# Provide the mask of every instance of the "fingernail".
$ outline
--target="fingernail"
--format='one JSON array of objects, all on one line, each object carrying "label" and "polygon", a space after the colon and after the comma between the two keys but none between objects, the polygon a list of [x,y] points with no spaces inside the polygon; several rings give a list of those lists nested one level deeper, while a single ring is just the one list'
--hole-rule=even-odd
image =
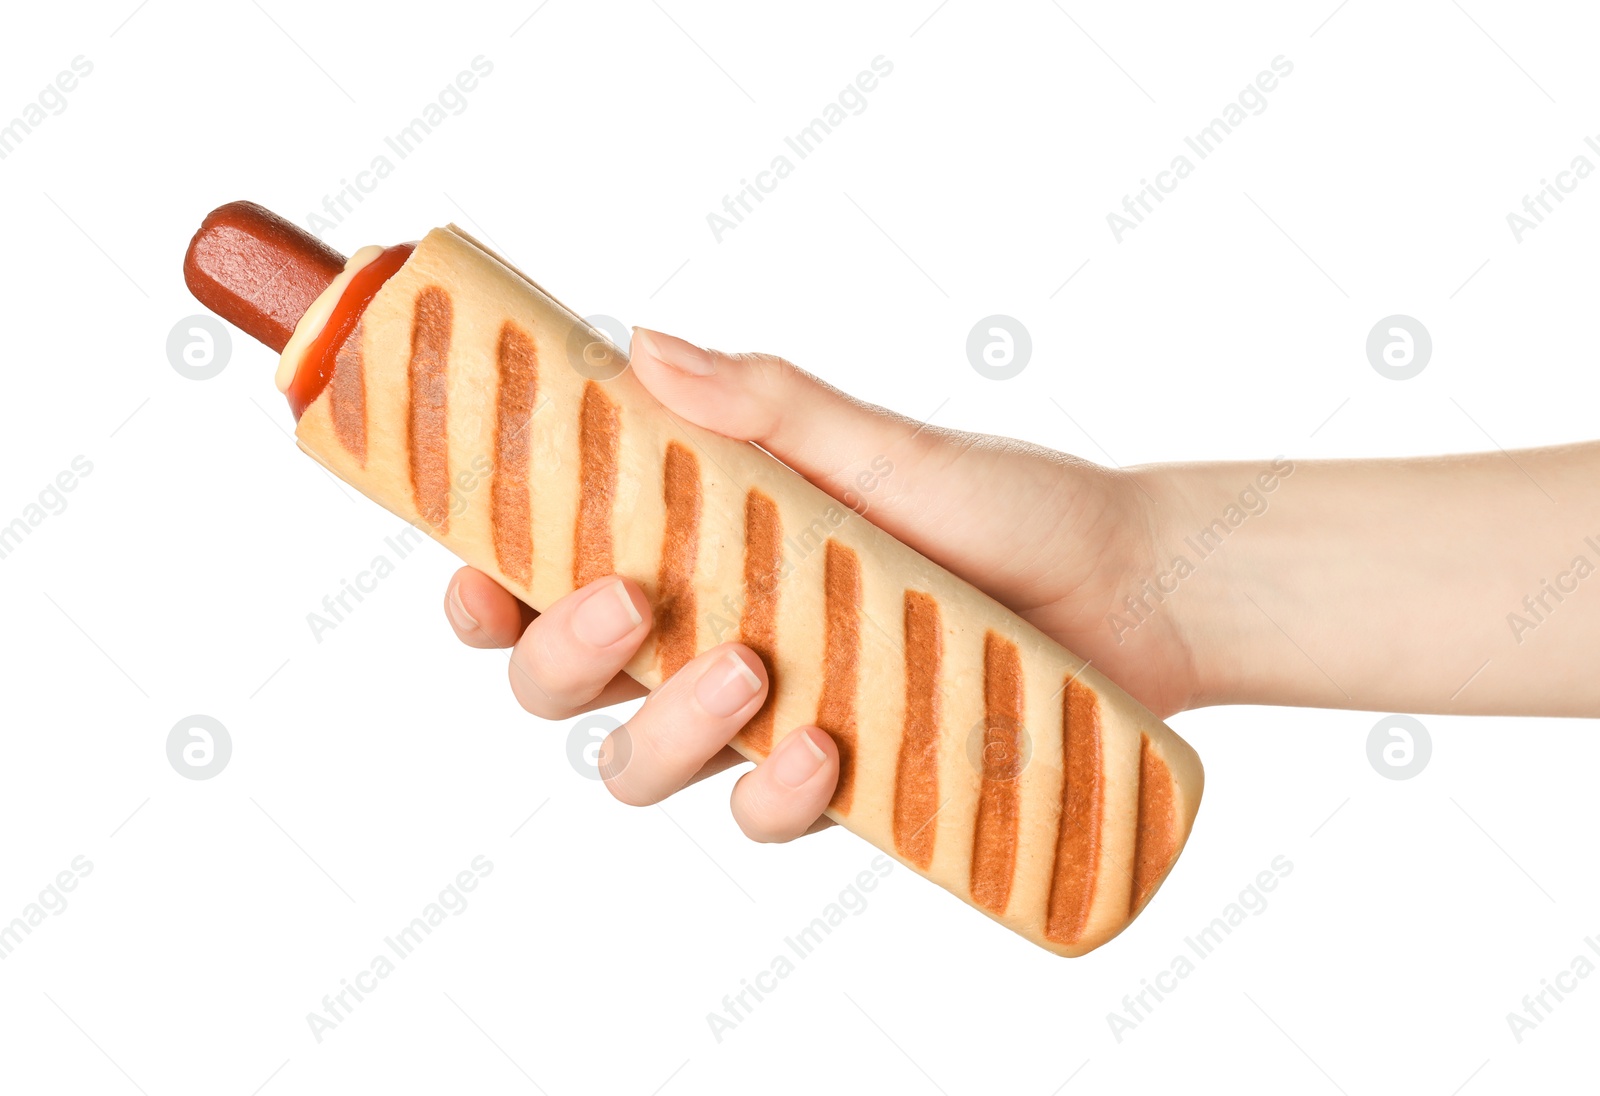
[{"label": "fingernail", "polygon": [[619,579],[612,579],[609,583],[596,590],[576,609],[573,619],[573,631],[581,641],[592,646],[602,648],[611,646],[633,631],[642,621],[642,617],[634,606],[623,582]]},{"label": "fingernail", "polygon": [[[781,747],[772,763],[774,777],[781,785],[793,789],[799,788],[815,775],[823,765],[826,755],[812,738],[808,728],[800,728],[790,734]],[[802,742],[792,742],[795,738]]]},{"label": "fingernail", "polygon": [[682,339],[643,328],[634,328],[634,339],[643,338],[644,348],[660,360],[678,371],[696,376],[710,376],[716,373],[715,364],[709,352]]},{"label": "fingernail", "polygon": [[760,690],[760,680],[736,654],[729,650],[702,675],[695,689],[695,695],[703,709],[713,716],[722,717],[730,716],[745,706]]},{"label": "fingernail", "polygon": [[466,609],[461,598],[459,583],[451,586],[446,601],[446,611],[454,626],[460,631],[469,633],[478,629],[478,623]]}]

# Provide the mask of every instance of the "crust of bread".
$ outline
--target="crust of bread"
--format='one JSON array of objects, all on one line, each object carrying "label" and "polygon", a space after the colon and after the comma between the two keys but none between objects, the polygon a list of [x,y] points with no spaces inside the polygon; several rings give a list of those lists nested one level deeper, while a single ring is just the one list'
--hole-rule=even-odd
[{"label": "crust of bread", "polygon": [[[849,810],[829,810],[834,820],[1031,941],[1061,955],[1081,955],[1120,933],[1163,880],[1190,833],[1204,786],[1200,759],[1184,740],[1095,669],[1005,607],[860,517],[757,447],[710,433],[667,412],[625,368],[600,385],[619,411],[620,429],[610,526],[616,571],[638,582],[654,605],[665,524],[663,457],[669,442],[685,446],[698,460],[702,504],[693,574],[695,651],[738,638],[744,595],[745,499],[753,489],[774,500],[786,537],[777,611],[772,741],[818,719],[825,645],[824,541],[851,549],[860,562],[855,778]],[[364,373],[366,436],[364,459],[357,459],[336,434],[328,387],[305,411],[296,429],[301,448],[340,477],[539,609],[574,590],[575,525],[579,516],[580,404],[592,380],[568,361],[569,339],[584,321],[471,237],[452,226],[431,231],[404,267],[374,297],[357,332]],[[984,644],[990,634],[1016,645],[1024,684],[1022,766],[1016,778],[1015,868],[1003,910],[985,909],[973,899],[974,820],[983,784]],[[939,604],[942,647],[938,679],[937,809],[931,862],[918,867],[897,849],[893,826],[897,764],[907,713],[902,601],[908,589],[928,593]],[[497,346],[508,321],[530,337],[537,352],[537,387],[529,435],[532,568],[526,584],[504,573],[496,560],[490,471],[496,455]],[[1062,696],[1069,682],[1097,698],[1100,768],[1097,868],[1085,921],[1069,941],[1046,934],[1067,770]],[[441,528],[424,521],[414,493],[408,430],[414,301],[428,287],[442,288],[452,303],[447,395],[447,463],[451,486],[449,516]],[[1139,899],[1134,893],[1140,827],[1142,750],[1149,753],[1143,769],[1163,772],[1164,858]],[[649,638],[626,670],[648,688],[660,685],[656,636]],[[733,745],[753,761],[764,754],[742,736]]]}]

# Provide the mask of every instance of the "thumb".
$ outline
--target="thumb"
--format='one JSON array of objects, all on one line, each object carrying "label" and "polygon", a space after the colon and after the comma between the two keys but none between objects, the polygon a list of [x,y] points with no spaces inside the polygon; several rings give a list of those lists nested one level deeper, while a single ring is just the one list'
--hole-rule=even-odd
[{"label": "thumb", "polygon": [[669,411],[700,426],[738,440],[753,441],[859,514],[888,503],[889,487],[898,472],[924,457],[937,436],[910,418],[858,400],[780,358],[762,354],[730,354],[701,348],[680,338],[635,327],[631,347],[631,367],[642,383]]},{"label": "thumb", "polygon": [[1040,560],[1055,557],[1063,529],[1072,529],[1089,501],[1108,499],[1102,482],[1098,494],[1079,489],[1098,480],[1093,465],[1027,443],[929,426],[847,395],[782,359],[768,355],[720,353],[644,328],[633,333],[631,366],[636,376],[669,413],[728,437],[754,442],[873,524],[1012,607],[1038,603],[1040,576],[1050,570]]}]

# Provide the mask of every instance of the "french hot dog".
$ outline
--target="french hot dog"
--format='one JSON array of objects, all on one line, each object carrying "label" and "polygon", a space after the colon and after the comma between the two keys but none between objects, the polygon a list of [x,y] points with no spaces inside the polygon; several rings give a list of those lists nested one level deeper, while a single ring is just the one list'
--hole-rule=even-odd
[{"label": "french hot dog", "polygon": [[838,741],[843,769],[829,816],[1029,940],[1061,955],[1082,955],[1127,926],[1165,878],[1191,831],[1204,779],[1193,748],[1113,683],[1017,615],[871,524],[755,446],[716,435],[667,413],[626,367],[626,357],[514,267],[454,226],[434,230],[416,245],[363,249],[347,262],[305,231],[248,202],[213,211],[194,238],[185,261],[186,279],[200,301],[283,354],[278,379],[296,413],[298,445],[328,469],[539,609],[599,576],[618,572],[637,580],[655,606],[655,629],[627,671],[652,688],[698,652],[737,638],[763,657],[772,684],[766,704],[733,743],[748,758],[763,758],[791,727],[815,722]]}]

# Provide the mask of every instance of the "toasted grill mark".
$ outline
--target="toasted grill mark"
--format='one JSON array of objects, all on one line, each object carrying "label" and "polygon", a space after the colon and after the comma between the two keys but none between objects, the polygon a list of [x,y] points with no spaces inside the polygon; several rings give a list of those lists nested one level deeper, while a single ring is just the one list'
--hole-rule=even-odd
[{"label": "toasted grill mark", "polygon": [[1099,871],[1104,794],[1100,715],[1098,700],[1092,688],[1074,679],[1065,687],[1063,701],[1063,776],[1060,818],[1045,932],[1051,941],[1069,944],[1077,942],[1085,932],[1093,904]]},{"label": "toasted grill mark", "polygon": [[586,382],[581,404],[579,438],[581,479],[575,540],[574,587],[582,587],[595,579],[614,573],[613,537],[611,528],[617,473],[618,445],[620,429],[620,410],[606,394],[599,382]]},{"label": "toasted grill mark", "polygon": [[982,781],[975,824],[970,884],[974,902],[995,913],[1003,913],[1009,900],[1017,850],[1019,815],[1019,785],[1023,761],[1023,685],[1019,653],[1015,644],[990,631],[984,637],[984,685],[985,707],[982,752]]},{"label": "toasted grill mark", "polygon": [[495,450],[492,483],[492,530],[497,563],[502,573],[525,588],[531,583],[532,547],[530,483],[530,430],[537,389],[537,351],[531,337],[509,320],[502,327],[497,349],[498,381],[496,404]]},{"label": "toasted grill mark", "polygon": [[938,784],[939,707],[938,696],[942,639],[939,605],[928,593],[907,590],[904,595],[905,710],[901,742],[896,766],[893,829],[896,850],[912,864],[925,870],[930,866],[935,845]]},{"label": "toasted grill mark", "polygon": [[743,579],[745,602],[740,623],[740,641],[760,656],[768,672],[769,689],[761,708],[742,731],[748,745],[763,753],[770,751],[772,743],[773,706],[779,685],[775,664],[777,606],[782,565],[781,526],[776,504],[761,491],[753,489],[747,493],[745,508],[745,551]]},{"label": "toasted grill mark", "polygon": [[1172,780],[1169,768],[1152,746],[1149,736],[1141,737],[1138,811],[1130,916],[1140,908],[1150,896],[1171,864],[1177,852],[1178,832]]},{"label": "toasted grill mark", "polygon": [[702,496],[698,461],[693,452],[674,440],[667,445],[664,466],[665,525],[657,579],[658,593],[654,609],[658,659],[663,679],[672,675],[696,654],[696,596],[693,582],[699,536]]},{"label": "toasted grill mark", "polygon": [[857,719],[856,706],[860,653],[859,635],[861,591],[860,562],[855,551],[831,539],[825,544],[824,589],[825,602],[823,684],[815,723],[834,738],[840,755],[840,768],[837,786],[830,806],[848,815],[853,796],[857,742]]},{"label": "toasted grill mark", "polygon": [[364,365],[362,347],[363,325],[359,321],[336,355],[334,372],[329,381],[330,408],[336,439],[357,459],[358,465],[364,468],[367,448],[367,425],[364,384]]},{"label": "toasted grill mark", "polygon": [[440,533],[448,531],[449,505],[449,485],[447,461],[447,373],[453,318],[452,300],[447,292],[438,286],[425,287],[418,295],[414,307],[408,377],[409,388],[408,441],[411,480],[416,506],[421,516]]}]

